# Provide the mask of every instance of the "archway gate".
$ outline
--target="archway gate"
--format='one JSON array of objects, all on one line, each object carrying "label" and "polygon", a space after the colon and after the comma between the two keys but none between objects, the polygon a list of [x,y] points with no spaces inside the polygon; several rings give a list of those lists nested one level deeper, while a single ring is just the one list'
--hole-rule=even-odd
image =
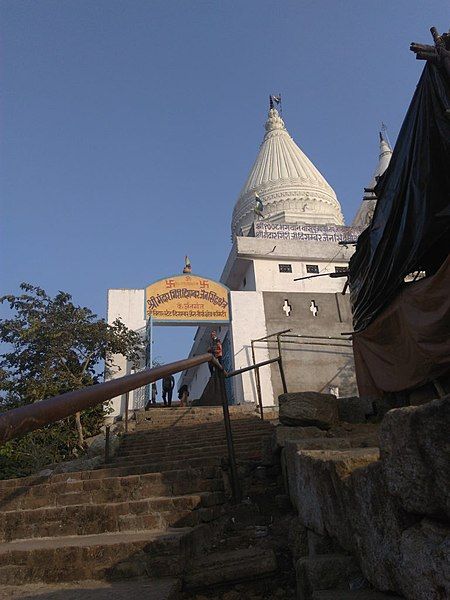
[{"label": "archway gate", "polygon": [[230,325],[230,302],[229,289],[221,283],[208,278],[188,273],[180,275],[174,275],[157,281],[145,287],[145,300],[144,313],[147,324],[146,347],[146,367],[153,367],[153,329],[154,325],[165,326],[181,326]]}]

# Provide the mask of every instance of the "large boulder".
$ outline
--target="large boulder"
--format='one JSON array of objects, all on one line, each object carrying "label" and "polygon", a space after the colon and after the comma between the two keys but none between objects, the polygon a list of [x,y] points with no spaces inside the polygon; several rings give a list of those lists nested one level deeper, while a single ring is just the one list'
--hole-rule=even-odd
[{"label": "large boulder", "polygon": [[434,521],[406,511],[399,499],[389,493],[382,463],[377,459],[378,449],[366,449],[338,451],[299,450],[291,442],[284,450],[285,466],[288,476],[291,499],[298,512],[300,522],[321,535],[331,535],[345,549],[356,557],[364,575],[379,590],[401,593],[409,600],[442,600],[450,597],[450,580],[448,573],[450,538],[450,528],[442,522]]},{"label": "large boulder", "polygon": [[292,426],[314,426],[324,430],[330,429],[338,420],[338,409],[336,397],[330,394],[323,394],[316,392],[298,392],[279,395],[279,419],[282,424]]},{"label": "large boulder", "polygon": [[[400,542],[403,531],[417,522],[417,517],[409,514],[404,511],[396,499],[389,495],[383,475],[381,462],[376,462],[363,469],[356,470],[349,479],[345,494],[348,513],[351,514],[351,525],[356,554],[359,559],[365,577],[377,588],[383,590],[401,591],[403,575],[401,566],[402,558],[400,548]],[[416,595],[417,600],[421,597]]]},{"label": "large boulder", "polygon": [[296,444],[291,443],[286,446],[284,452],[285,463],[291,500],[297,511],[302,524],[321,535],[329,535],[337,539],[340,545],[348,551],[352,551],[354,547],[351,524],[352,518],[351,510],[345,490],[349,477],[353,471],[378,460],[379,453],[377,448],[342,450],[299,450]]},{"label": "large boulder", "polygon": [[389,493],[397,498],[406,511],[437,518],[442,521],[450,522],[450,496],[449,492],[450,472],[450,396],[423,405],[408,407],[392,410],[386,414],[381,427],[380,436],[380,448],[384,473]]}]

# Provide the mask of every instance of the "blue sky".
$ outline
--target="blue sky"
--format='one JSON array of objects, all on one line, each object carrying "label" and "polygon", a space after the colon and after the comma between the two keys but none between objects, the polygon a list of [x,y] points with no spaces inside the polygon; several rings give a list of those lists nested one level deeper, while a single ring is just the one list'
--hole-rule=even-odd
[{"label": "blue sky", "polygon": [[[348,222],[353,217],[377,159],[379,125],[386,122],[390,139],[394,142],[423,65],[408,51],[410,41],[429,42],[429,27],[448,28],[449,2],[433,0],[296,0],[253,0],[213,1],[189,0],[3,0],[1,7],[1,188],[1,293],[16,292],[21,281],[33,282],[53,293],[60,289],[72,293],[75,301],[105,315],[107,287],[140,287],[181,270],[186,252],[196,273],[218,279],[230,248],[230,221],[232,209],[262,140],[268,94],[282,92],[284,118],[291,135],[334,187]],[[194,334],[194,329],[157,328],[154,352],[165,361],[186,357]]]}]

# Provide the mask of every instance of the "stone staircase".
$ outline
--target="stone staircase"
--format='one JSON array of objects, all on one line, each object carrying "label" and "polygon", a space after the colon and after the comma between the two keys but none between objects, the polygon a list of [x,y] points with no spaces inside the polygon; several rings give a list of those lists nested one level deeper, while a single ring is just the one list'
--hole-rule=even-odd
[{"label": "stone staircase", "polygon": [[[162,577],[182,581],[189,561],[201,551],[203,544],[209,537],[209,525],[222,515],[227,498],[227,454],[222,408],[189,408],[155,408],[136,414],[134,430],[123,436],[117,453],[111,461],[92,470],[0,481],[0,586],[25,585],[27,598],[33,597],[33,589],[40,589],[42,585],[94,581],[98,589],[100,581],[115,581],[146,577],[148,598],[172,598],[177,585],[161,586]],[[261,443],[271,432],[272,426],[244,407],[230,407],[237,461],[257,461],[261,455]],[[167,591],[151,595],[149,586],[152,579],[156,587]],[[11,588],[8,595],[0,597],[20,597],[20,588]]]}]

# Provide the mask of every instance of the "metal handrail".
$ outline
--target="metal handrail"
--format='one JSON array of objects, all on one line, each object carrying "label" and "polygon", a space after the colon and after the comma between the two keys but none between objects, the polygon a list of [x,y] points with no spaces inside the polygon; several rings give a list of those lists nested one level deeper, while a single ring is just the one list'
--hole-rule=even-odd
[{"label": "metal handrail", "polygon": [[[233,500],[238,503],[241,499],[242,493],[238,476],[225,381],[226,379],[254,369],[259,376],[259,368],[272,363],[277,362],[279,366],[284,390],[287,391],[281,356],[227,373],[217,359],[209,353],[148,369],[116,379],[63,394],[5,412],[0,414],[0,445],[14,438],[51,424],[89,408],[94,407],[121,395],[126,394],[125,420],[125,427],[127,431],[129,392],[179,372],[184,371],[204,363],[213,363],[215,376],[219,378],[219,386],[223,412],[230,469]],[[109,449],[110,426],[106,427],[105,453],[105,463],[110,462]],[[260,402],[261,419],[263,417],[263,408]]]},{"label": "metal handrail", "polygon": [[[240,373],[251,369],[255,369],[255,374],[256,390],[261,419],[264,419],[262,397],[259,369],[260,366],[276,362],[278,363],[283,386],[283,392],[287,394],[287,385],[283,365],[281,345],[281,339],[285,343],[291,344],[330,347],[340,347],[351,348],[351,338],[346,338],[330,336],[324,336],[308,335],[291,333],[293,329],[285,329],[287,330],[278,331],[260,338],[251,340],[251,345],[253,365],[249,368],[241,369]],[[271,338],[276,338],[276,342],[278,350],[278,357],[261,363],[256,363],[255,354],[255,344],[261,342],[272,343]],[[304,340],[325,340],[323,341],[302,341]],[[343,342],[350,342],[350,344],[342,343]],[[341,342],[337,344],[334,340]],[[296,338],[294,339],[285,339],[287,338]]]},{"label": "metal handrail", "polygon": [[0,414],[0,445],[10,440],[68,417],[86,409],[94,407],[116,397],[154,382],[165,377],[194,367],[207,362],[213,362],[218,369],[222,370],[221,366],[209,352],[198,356],[170,363],[102,383],[66,393],[31,404],[26,405]]}]

